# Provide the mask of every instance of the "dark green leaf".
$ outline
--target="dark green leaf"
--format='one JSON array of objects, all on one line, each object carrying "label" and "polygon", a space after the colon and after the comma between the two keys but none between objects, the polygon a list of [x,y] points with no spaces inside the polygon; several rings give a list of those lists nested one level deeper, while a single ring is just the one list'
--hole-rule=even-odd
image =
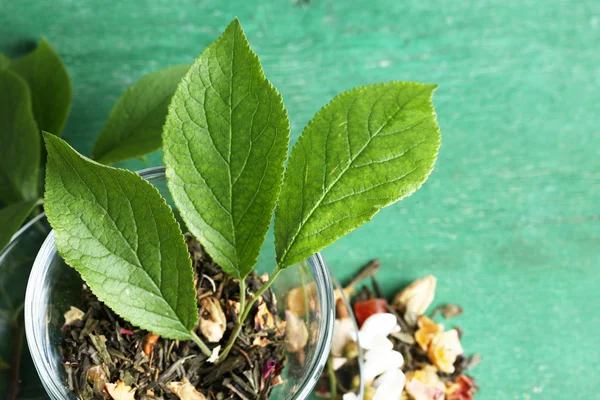
[{"label": "dark green leaf", "polygon": [[35,199],[34,201],[16,203],[9,205],[4,208],[0,209],[0,252],[10,241],[12,237],[19,229],[33,209],[36,203]]},{"label": "dark green leaf", "polygon": [[111,164],[131,158],[142,156],[161,147],[161,135],[168,109],[169,103],[177,86],[188,69],[190,65],[181,65],[167,68],[144,76],[135,84],[127,89],[115,104],[103,129],[94,145],[93,158],[102,164]]},{"label": "dark green leaf", "polygon": [[25,79],[31,90],[34,117],[40,130],[47,131],[57,135],[61,134],[69,113],[72,98],[71,85],[67,70],[59,56],[46,39],[42,38],[38,46],[35,50],[19,59],[13,61],[8,68]]},{"label": "dark green leaf", "polygon": [[237,18],[227,28],[221,37],[207,48],[194,63],[174,95],[165,126],[163,142],[169,188],[188,228],[202,243],[214,260],[228,273],[237,277],[245,277],[255,264],[269,225],[281,184],[284,162],[289,144],[289,122],[280,95],[265,77],[257,56],[252,52]]},{"label": "dark green leaf", "polygon": [[198,317],[191,262],[183,236],[170,208],[155,187],[134,173],[101,165],[81,156],[60,139],[50,134],[44,133],[48,155],[46,182],[45,208],[50,225],[57,231],[56,246],[66,262],[78,271],[97,297],[118,314],[135,325],[166,337],[177,339],[189,339]]},{"label": "dark green leaf", "polygon": [[303,260],[371,219],[381,208],[391,204],[414,192],[424,183],[433,168],[440,144],[440,135],[431,98],[435,85],[400,82],[393,82],[357,88],[343,93],[318,112],[305,129],[292,151],[286,172],[275,219],[275,240],[278,265],[282,268]]},{"label": "dark green leaf", "polygon": [[31,103],[29,89],[25,81],[15,74],[7,70],[1,70],[0,75],[0,201],[7,203],[34,200],[38,198],[38,183],[40,156],[40,136],[31,109]]}]

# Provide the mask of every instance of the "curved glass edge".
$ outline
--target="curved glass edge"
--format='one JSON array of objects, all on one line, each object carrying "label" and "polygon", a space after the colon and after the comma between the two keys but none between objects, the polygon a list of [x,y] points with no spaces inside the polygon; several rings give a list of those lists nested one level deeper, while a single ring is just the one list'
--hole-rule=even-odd
[{"label": "curved glass edge", "polygon": [[[359,385],[359,391],[357,394],[359,399],[364,399],[364,375],[363,371],[364,365],[364,352],[360,344],[360,335],[356,334],[356,341],[358,348],[358,358],[359,378],[360,376]],[[347,308],[348,313],[352,321],[353,326],[355,331],[359,333],[359,327],[356,319],[349,299],[346,295],[344,291],[342,286],[332,273],[331,278],[336,288],[339,288],[341,296]]]},{"label": "curved glass edge", "polygon": [[[34,364],[43,385],[51,398],[58,400],[66,398],[74,398],[63,385],[51,378],[53,372],[48,369],[51,364],[43,342],[34,332],[33,322],[36,315],[34,304],[40,305],[39,299],[46,294],[43,283],[44,272],[51,257],[56,251],[54,240],[57,233],[53,230],[45,240],[34,262],[27,286],[24,311],[25,319],[25,327],[29,350],[34,360]],[[300,385],[298,390],[291,400],[298,400],[307,398],[315,386],[327,362],[332,344],[333,331],[335,316],[334,291],[330,273],[320,253],[316,253],[307,260],[312,270],[318,291],[320,313],[324,318],[325,322],[319,336],[315,352],[319,356],[314,359],[310,368],[311,373]],[[137,172],[140,176],[149,181],[155,178],[164,177],[165,167],[161,166],[144,169]],[[36,221],[32,220],[14,236]],[[50,338],[45,338],[46,344]],[[41,317],[38,312],[37,317]]]},{"label": "curved glass edge", "polygon": [[14,246],[19,236],[26,231],[33,225],[45,217],[45,213],[41,213],[36,216],[20,228],[11,238],[11,239],[4,249],[0,253],[0,262],[2,262],[10,251]]}]

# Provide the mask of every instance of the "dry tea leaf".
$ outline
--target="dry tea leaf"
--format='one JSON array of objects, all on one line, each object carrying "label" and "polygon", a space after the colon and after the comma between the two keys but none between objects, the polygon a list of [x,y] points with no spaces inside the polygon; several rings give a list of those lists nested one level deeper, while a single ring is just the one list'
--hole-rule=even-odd
[{"label": "dry tea leaf", "polygon": [[71,306],[69,310],[64,315],[65,322],[64,325],[65,326],[71,325],[74,321],[82,320],[85,314],[83,311],[75,307]]},{"label": "dry tea leaf", "polygon": [[227,320],[220,304],[219,300],[212,296],[201,299],[199,303],[200,307],[200,316],[199,327],[201,332],[208,342],[215,343],[221,340],[226,329]]},{"label": "dry tea leaf", "polygon": [[463,313],[463,310],[461,306],[457,304],[444,304],[446,305],[439,306],[432,312],[431,317],[432,319],[436,316],[438,312],[442,312],[441,313],[444,319],[449,319],[457,317]]},{"label": "dry tea leaf", "polygon": [[190,383],[188,379],[184,377],[181,382],[171,382],[167,385],[171,392],[177,396],[182,400],[206,400],[206,397],[202,393],[198,392],[194,386]]},{"label": "dry tea leaf", "polygon": [[415,334],[415,338],[420,347],[425,351],[427,351],[429,344],[435,335],[443,331],[443,326],[434,322],[434,321],[429,318],[425,316],[421,316],[418,320],[418,324],[419,328]]},{"label": "dry tea leaf", "polygon": [[428,357],[438,368],[441,372],[448,373],[453,373],[455,370],[454,363],[459,355],[464,353],[457,331],[453,329],[446,332],[441,332],[436,334],[431,341],[428,347]]},{"label": "dry tea leaf", "polygon": [[417,315],[423,315],[434,299],[436,287],[436,278],[430,275],[415,281],[396,295],[393,301],[393,305],[405,313]]},{"label": "dry tea leaf", "polygon": [[135,400],[135,393],[136,389],[132,389],[130,386],[126,386],[123,381],[119,380],[116,384],[108,383],[105,384],[105,388],[106,390],[113,400]]},{"label": "dry tea leaf", "polygon": [[308,342],[309,335],[307,327],[304,321],[298,317],[292,312],[286,311],[286,319],[287,323],[286,328],[286,345],[289,352],[296,353],[302,351]]}]

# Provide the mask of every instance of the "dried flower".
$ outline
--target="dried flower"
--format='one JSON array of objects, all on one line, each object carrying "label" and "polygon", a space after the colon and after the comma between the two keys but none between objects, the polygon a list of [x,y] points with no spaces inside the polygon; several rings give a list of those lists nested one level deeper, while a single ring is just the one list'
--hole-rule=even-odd
[{"label": "dried flower", "polygon": [[473,400],[475,392],[477,388],[473,379],[466,375],[462,374],[456,378],[455,382],[449,385],[446,390],[446,400]]},{"label": "dried flower", "polygon": [[275,327],[275,321],[274,317],[268,308],[266,303],[262,300],[262,296],[259,301],[258,311],[257,312],[254,319],[255,323],[255,328],[257,331],[261,331]]},{"label": "dried flower", "polygon": [[113,400],[134,400],[134,397],[136,389],[132,389],[131,387],[126,385],[123,381],[119,380],[116,384],[110,383],[105,383],[105,388],[106,390]]},{"label": "dried flower", "polygon": [[334,331],[332,340],[332,344],[330,352],[333,356],[337,357],[342,356],[344,348],[351,340],[350,333],[355,332],[355,325],[351,319],[336,319],[334,323]]},{"label": "dried flower", "polygon": [[413,400],[442,400],[444,397],[444,390],[439,389],[431,387],[427,385],[416,379],[412,379],[407,382],[405,387],[407,392]]},{"label": "dried flower", "polygon": [[400,400],[407,379],[401,369],[391,369],[380,376],[374,381],[373,385],[376,389],[375,395],[373,396],[373,400]]},{"label": "dried flower", "polygon": [[150,354],[154,351],[154,347],[160,338],[160,335],[150,333],[144,338],[143,349],[144,353],[146,356],[150,356]]},{"label": "dried flower", "polygon": [[411,371],[406,374],[407,380],[415,379],[428,386],[429,387],[437,389],[444,391],[446,387],[437,374],[437,369],[431,365],[427,365],[419,370]]},{"label": "dried flower", "polygon": [[271,359],[267,361],[263,367],[262,378],[262,379],[266,379],[273,374],[277,366],[277,362],[273,359]]},{"label": "dried flower", "polygon": [[280,375],[276,375],[278,376],[273,377],[271,381],[272,388],[278,385],[283,383],[283,381]]},{"label": "dried flower", "polygon": [[438,368],[441,372],[448,373],[453,373],[455,370],[454,363],[459,354],[460,355],[464,353],[457,331],[454,329],[448,331],[437,333],[430,342],[428,350],[428,357]]},{"label": "dried flower", "polygon": [[289,291],[287,297],[287,310],[292,312],[298,316],[302,316],[306,314],[308,310],[306,308],[307,304],[310,309],[310,299],[316,297],[316,284],[312,283],[307,285],[295,288]]},{"label": "dried flower", "polygon": [[286,318],[287,322],[286,329],[286,345],[289,352],[296,353],[302,351],[308,342],[309,337],[309,333],[306,325],[304,321],[293,313],[289,311],[286,311]]},{"label": "dried flower", "polygon": [[393,301],[393,305],[406,313],[417,315],[423,315],[434,299],[436,286],[436,278],[431,275],[417,280],[396,295]]},{"label": "dried flower", "polygon": [[207,362],[212,363],[216,362],[219,356],[221,348],[221,346],[220,345],[213,348],[211,355],[207,360]]},{"label": "dried flower", "polygon": [[134,332],[128,329],[122,328],[121,329],[121,334],[124,335],[133,335],[134,333]]},{"label": "dried flower", "polygon": [[68,326],[75,322],[79,320],[82,320],[85,315],[85,313],[81,310],[75,307],[71,306],[69,310],[64,314],[64,318],[65,320],[64,326]]},{"label": "dried flower", "polygon": [[365,382],[369,383],[378,376],[390,370],[400,369],[404,363],[404,358],[400,352],[392,350],[370,350],[365,353],[365,361],[363,371]]},{"label": "dried flower", "polygon": [[201,299],[199,303],[200,307],[200,316],[199,325],[200,331],[208,341],[208,342],[215,343],[220,341],[226,329],[226,318],[219,301],[213,296],[209,296]]},{"label": "dried flower", "polygon": [[182,400],[206,400],[206,397],[202,393],[198,392],[194,386],[190,383],[188,379],[184,377],[181,382],[171,382],[166,385],[171,391],[174,394]]},{"label": "dried flower", "polygon": [[252,343],[253,346],[264,347],[272,343],[272,342],[265,337],[256,336]]},{"label": "dried flower", "polygon": [[421,316],[418,320],[418,324],[419,328],[415,334],[415,338],[420,347],[425,351],[427,351],[429,345],[435,335],[443,331],[444,328],[443,325],[438,324],[429,318],[425,316]]}]

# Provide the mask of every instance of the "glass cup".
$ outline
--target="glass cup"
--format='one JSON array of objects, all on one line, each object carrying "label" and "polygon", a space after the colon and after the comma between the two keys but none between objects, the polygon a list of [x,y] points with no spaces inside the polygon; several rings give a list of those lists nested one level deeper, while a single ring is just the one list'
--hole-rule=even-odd
[{"label": "glass cup", "polygon": [[[65,263],[57,252],[54,241],[54,230],[43,244],[34,263],[27,287],[24,312],[27,341],[36,368],[49,397],[54,400],[75,399],[75,395],[68,390],[66,374],[58,347],[62,341],[63,335],[61,328],[64,322],[63,315],[70,307],[78,303],[83,282],[79,274]],[[285,318],[286,295],[290,289],[304,285],[311,285],[315,290],[306,291],[308,299],[313,308],[308,317],[309,341],[304,350],[304,357],[289,357],[290,361],[283,373],[283,384],[277,386],[270,397],[274,399],[307,399],[316,383],[328,359],[334,326],[335,310],[332,283],[329,272],[320,254],[318,253],[298,264],[291,266],[282,272],[272,287],[279,301],[278,305],[281,316]],[[168,190],[163,167],[142,170],[139,174],[156,187],[169,204],[173,206],[172,199]],[[256,269],[259,274],[272,271],[274,267],[274,255],[271,236],[262,251]],[[293,362],[299,358],[304,358],[304,363]]]}]

